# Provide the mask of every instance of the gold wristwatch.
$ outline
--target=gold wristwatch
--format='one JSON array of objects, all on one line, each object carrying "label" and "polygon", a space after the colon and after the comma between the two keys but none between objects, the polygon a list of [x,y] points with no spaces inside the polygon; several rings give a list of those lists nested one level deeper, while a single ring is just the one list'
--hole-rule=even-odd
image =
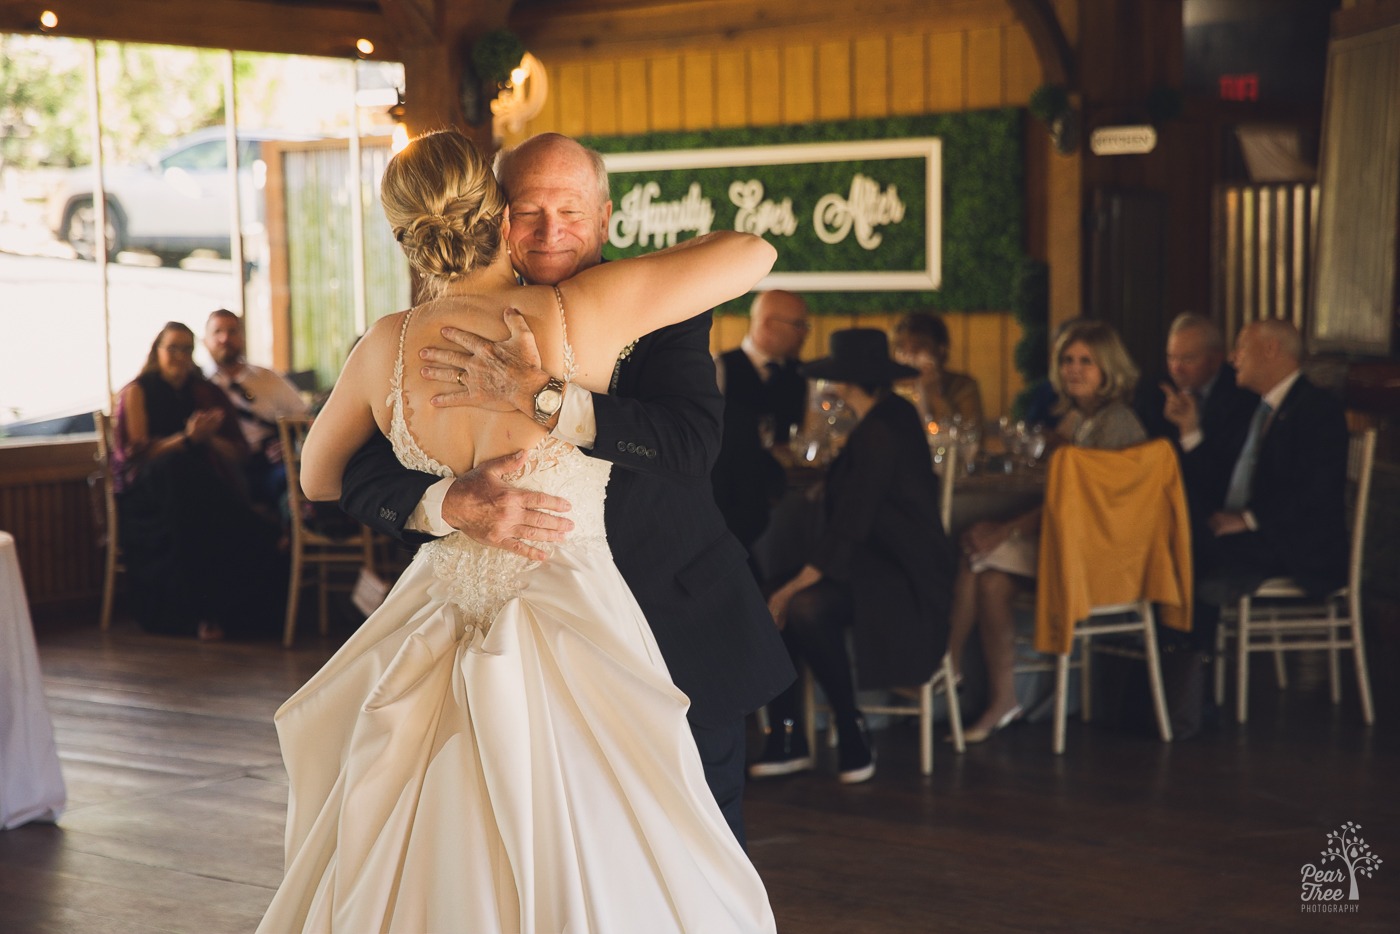
[{"label": "gold wristwatch", "polygon": [[534,395],[534,410],[533,417],[539,424],[547,426],[549,422],[560,410],[563,401],[564,381],[550,375],[546,384]]}]

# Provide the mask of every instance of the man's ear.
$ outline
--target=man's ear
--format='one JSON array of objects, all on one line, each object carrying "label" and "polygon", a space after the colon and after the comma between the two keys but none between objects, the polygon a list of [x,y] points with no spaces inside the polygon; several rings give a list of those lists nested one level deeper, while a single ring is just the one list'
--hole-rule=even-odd
[{"label": "man's ear", "polygon": [[609,233],[610,219],[613,209],[613,202],[609,200],[604,202],[601,214],[601,244],[606,245],[609,240]]}]

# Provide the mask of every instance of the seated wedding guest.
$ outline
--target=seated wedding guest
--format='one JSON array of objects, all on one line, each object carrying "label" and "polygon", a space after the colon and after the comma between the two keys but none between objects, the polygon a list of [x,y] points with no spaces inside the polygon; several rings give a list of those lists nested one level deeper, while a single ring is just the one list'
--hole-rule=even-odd
[{"label": "seated wedding guest", "polygon": [[[980,522],[968,529],[960,539],[963,553],[954,589],[949,650],[956,670],[961,668],[961,655],[974,625],[979,626],[988,679],[989,703],[979,720],[963,732],[966,743],[979,743],[1023,714],[1014,691],[1014,640],[1012,601],[1016,591],[1036,575],[1041,508],[1003,522]],[[1139,374],[1115,331],[1106,323],[1086,321],[1063,330],[1053,350],[1051,381],[1060,398],[1058,432],[1071,443],[1082,447],[1115,450],[1146,441],[1145,429],[1126,402],[1131,396]]]},{"label": "seated wedding guest", "polygon": [[[831,355],[801,367],[806,378],[827,380],[859,419],[826,475],[825,524],[806,566],[770,596],[769,607],[793,658],[805,661],[828,698],[839,735],[838,770],[841,783],[863,782],[874,774],[874,761],[856,701],[845,632],[852,631],[858,682],[863,689],[913,686],[928,680],[944,654],[954,557],[939,517],[937,479],[931,471],[923,426],[913,405],[891,391],[892,381],[914,375],[911,369],[890,360],[885,333],[872,329],[849,329],[831,334]],[[788,774],[814,765],[800,722],[800,685],[794,685],[768,704],[771,731],[763,754],[748,770],[752,777]]]},{"label": "seated wedding guest", "polygon": [[234,412],[223,393],[200,374],[193,364],[194,334],[186,325],[170,321],[159,332],[140,375],[121,390],[115,408],[112,474],[119,508],[121,544],[137,620],[146,631],[219,639],[225,634],[269,631],[277,625],[278,605],[285,597],[286,566],[276,552],[277,529],[255,513],[248,502],[242,471],[249,449]]},{"label": "seated wedding guest", "polygon": [[977,381],[970,376],[946,370],[951,338],[946,325],[940,316],[921,312],[908,314],[896,324],[894,340],[894,356],[897,361],[917,370],[917,381],[914,385],[914,398],[925,422],[950,423],[956,414],[964,423],[973,424],[982,422],[983,412]]},{"label": "seated wedding guest", "polygon": [[720,449],[711,474],[716,501],[731,532],[748,550],[768,525],[772,502],[783,492],[786,478],[782,467],[769,450],[776,444],[785,444],[804,417],[808,384],[798,370],[798,355],[810,328],[806,303],[801,297],[787,291],[776,290],[759,293],[752,304],[749,330],[739,347],[716,356],[716,378],[724,397],[723,429]]},{"label": "seated wedding guest", "polygon": [[248,363],[245,358],[246,342],[242,318],[225,309],[217,309],[208,316],[203,343],[213,362],[207,378],[227,395],[249,449],[244,468],[250,494],[255,502],[280,511],[286,493],[286,471],[281,454],[277,422],[278,416],[307,414],[308,407],[296,388],[275,371]]},{"label": "seated wedding guest", "polygon": [[1230,476],[1258,402],[1257,394],[1237,385],[1235,369],[1225,360],[1225,343],[1219,328],[1208,318],[1189,311],[1176,316],[1169,329],[1166,350],[1168,380],[1139,388],[1136,410],[1150,437],[1164,437],[1174,442],[1182,455],[1183,477],[1188,499],[1194,514],[1205,518],[1221,508]]},{"label": "seated wedding guest", "polygon": [[[1140,387],[1136,408],[1150,436],[1170,439],[1177,449],[1193,528],[1193,548],[1198,566],[1206,541],[1213,537],[1207,527],[1209,517],[1222,509],[1229,481],[1259,401],[1257,394],[1237,384],[1235,369],[1225,360],[1225,341],[1218,327],[1209,318],[1187,311],[1174,318],[1167,335],[1166,358],[1168,380]],[[1207,700],[1205,696],[1206,671],[1214,655],[1214,613],[1207,613],[1207,622],[1187,634],[1159,624],[1157,637],[1163,649],[1162,668],[1175,739],[1187,739],[1199,732]]]},{"label": "seated wedding guest", "polygon": [[[1315,597],[1332,591],[1346,583],[1348,554],[1345,496],[1348,431],[1341,402],[1302,375],[1303,340],[1291,322],[1267,319],[1249,324],[1238,334],[1232,359],[1239,387],[1259,396],[1231,471],[1220,507],[1206,519],[1206,530],[1196,540],[1196,595],[1191,643],[1201,653],[1213,652],[1220,607],[1233,604],[1271,577],[1290,576]],[[1168,407],[1168,417],[1185,434],[1192,424],[1190,406]],[[1186,722],[1200,724],[1200,710],[1183,711]],[[1184,464],[1197,455],[1199,448],[1183,455]],[[1199,707],[1205,692],[1201,690],[1193,698]]]}]

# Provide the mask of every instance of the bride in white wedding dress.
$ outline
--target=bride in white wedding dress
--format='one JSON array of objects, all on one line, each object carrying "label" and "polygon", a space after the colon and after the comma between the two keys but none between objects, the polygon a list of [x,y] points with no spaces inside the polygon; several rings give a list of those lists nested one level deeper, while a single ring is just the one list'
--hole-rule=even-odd
[{"label": "bride in white wedding dress", "polygon": [[403,353],[435,342],[446,324],[503,339],[503,309],[518,308],[534,333],[545,370],[589,390],[604,391],[620,352],[633,339],[747,292],[770,268],[777,254],[758,237],[722,231],[649,256],[598,265],[555,287],[518,286],[500,232],[509,215],[487,164],[465,136],[449,131],[422,136],[390,162],[383,185],[384,207],[411,262],[437,290],[437,298],[378,321],[357,346],[305,445],[302,485],[318,499],[335,496],[346,460],[376,430],[387,435],[403,465],[447,477],[514,450],[528,450],[517,485],[568,499],[573,529],[543,564],[454,535],[424,545],[381,607],[275,716],[290,783],[285,877],[258,931],[595,933],[774,932],[766,890],[711,797],[686,720],[687,698],[673,685],[646,621],[611,559],[602,510],[610,465],[548,436],[545,428],[519,413],[430,406],[433,389]]}]

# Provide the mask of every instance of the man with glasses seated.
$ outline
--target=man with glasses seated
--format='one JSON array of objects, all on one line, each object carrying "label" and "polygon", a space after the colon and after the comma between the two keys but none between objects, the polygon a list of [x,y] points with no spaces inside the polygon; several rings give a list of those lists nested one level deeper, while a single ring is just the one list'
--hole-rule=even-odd
[{"label": "man with glasses seated", "polygon": [[250,495],[255,503],[274,509],[280,516],[286,489],[286,474],[279,443],[277,421],[279,416],[307,414],[308,406],[294,386],[285,378],[272,370],[248,363],[245,358],[246,342],[242,320],[230,310],[220,308],[208,316],[203,342],[213,363],[206,377],[224,391],[235,411],[239,425],[251,453],[245,467]]}]

